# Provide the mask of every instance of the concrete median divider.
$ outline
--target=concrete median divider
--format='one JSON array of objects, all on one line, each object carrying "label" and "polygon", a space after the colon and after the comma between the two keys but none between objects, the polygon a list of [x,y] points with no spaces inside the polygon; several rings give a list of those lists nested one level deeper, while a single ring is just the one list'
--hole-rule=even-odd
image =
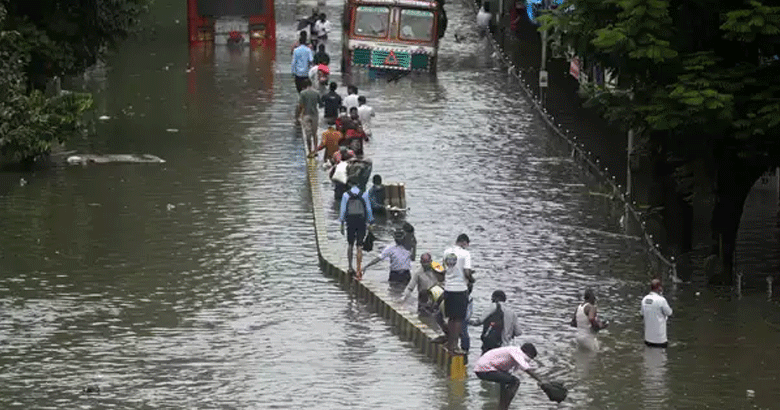
[{"label": "concrete median divider", "polygon": [[319,262],[322,272],[343,284],[360,299],[372,310],[384,317],[393,327],[401,338],[412,342],[417,349],[429,358],[447,374],[452,379],[462,379],[466,377],[464,357],[459,355],[450,355],[443,345],[432,342],[439,335],[418,319],[416,312],[410,312],[389,297],[388,293],[376,284],[366,280],[358,281],[349,275],[346,268],[342,266],[337,266],[336,261],[343,260],[340,254],[341,247],[331,243],[327,236],[327,222],[325,218],[325,213],[321,206],[322,200],[319,180],[320,174],[317,161],[310,158],[307,162],[307,173],[312,197],[315,231]]}]

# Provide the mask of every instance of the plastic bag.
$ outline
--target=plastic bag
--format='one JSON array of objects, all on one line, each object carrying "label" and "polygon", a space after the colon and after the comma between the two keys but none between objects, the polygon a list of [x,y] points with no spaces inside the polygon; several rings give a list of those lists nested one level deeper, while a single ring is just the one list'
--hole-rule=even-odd
[{"label": "plastic bag", "polygon": [[331,178],[332,181],[339,182],[343,184],[347,184],[347,172],[348,162],[342,161],[336,165],[335,169]]}]

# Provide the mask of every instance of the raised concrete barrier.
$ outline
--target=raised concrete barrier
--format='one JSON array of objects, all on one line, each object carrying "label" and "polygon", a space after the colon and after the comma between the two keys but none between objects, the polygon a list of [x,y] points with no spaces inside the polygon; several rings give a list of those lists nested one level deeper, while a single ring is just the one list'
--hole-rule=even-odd
[{"label": "raised concrete barrier", "polygon": [[443,346],[431,341],[439,335],[418,319],[416,312],[409,312],[405,308],[391,299],[385,290],[368,280],[358,281],[348,274],[345,266],[337,266],[335,261],[341,261],[345,252],[344,247],[330,242],[327,236],[327,222],[322,204],[318,165],[317,161],[310,158],[307,162],[307,170],[312,199],[316,240],[320,267],[325,274],[332,277],[342,284],[348,285],[350,290],[366,303],[370,308],[384,317],[391,325],[397,329],[400,337],[413,342],[418,349],[435,363],[453,379],[461,379],[466,377],[466,370],[463,356],[450,354]]}]

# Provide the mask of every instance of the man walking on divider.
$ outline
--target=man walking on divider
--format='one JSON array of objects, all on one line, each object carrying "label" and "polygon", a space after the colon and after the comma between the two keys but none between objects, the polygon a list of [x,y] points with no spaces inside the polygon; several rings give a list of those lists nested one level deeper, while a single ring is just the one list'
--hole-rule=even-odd
[{"label": "man walking on divider", "polygon": [[[354,274],[357,280],[361,280],[363,272],[361,268],[362,258],[362,247],[364,238],[366,234],[367,224],[373,224],[374,219],[369,200],[367,191],[363,191],[356,185],[342,195],[339,218],[341,235],[345,234],[344,233],[345,224],[347,229],[347,237],[348,247],[347,254],[350,274]],[[357,270],[353,270],[352,260],[353,248],[357,243],[357,251],[356,260]]]},{"label": "man walking on divider", "polygon": [[307,152],[312,153],[317,145],[317,140],[316,136],[318,129],[318,122],[319,114],[318,110],[319,94],[312,86],[310,80],[306,79],[302,82],[305,88],[299,95],[299,103],[296,115],[300,115],[301,125],[307,147]]},{"label": "man walking on divider", "polygon": [[444,299],[445,315],[448,319],[448,333],[447,347],[452,354],[464,354],[465,352],[457,346],[458,339],[462,329],[463,323],[466,319],[469,301],[468,284],[474,282],[470,253],[466,249],[470,244],[469,238],[466,234],[462,234],[457,237],[455,245],[445,250],[444,255],[445,268]]},{"label": "man walking on divider", "polygon": [[309,79],[309,72],[313,59],[313,53],[310,47],[306,43],[306,35],[302,33],[299,39],[299,44],[293,51],[292,65],[291,70],[295,80],[296,88],[299,93],[306,88],[304,81]]}]

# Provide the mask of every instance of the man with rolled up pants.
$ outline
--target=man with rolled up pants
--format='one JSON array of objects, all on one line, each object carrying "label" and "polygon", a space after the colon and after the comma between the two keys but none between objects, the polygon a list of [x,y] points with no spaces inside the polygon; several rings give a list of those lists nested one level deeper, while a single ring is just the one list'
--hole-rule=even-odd
[{"label": "man with rolled up pants", "polygon": [[468,284],[474,281],[470,252],[466,250],[470,242],[469,237],[464,233],[457,237],[455,245],[446,249],[444,253],[445,270],[444,297],[444,312],[448,320],[448,333],[447,348],[453,354],[464,355],[466,352],[457,346],[458,338],[461,332],[467,313],[469,301]]}]

